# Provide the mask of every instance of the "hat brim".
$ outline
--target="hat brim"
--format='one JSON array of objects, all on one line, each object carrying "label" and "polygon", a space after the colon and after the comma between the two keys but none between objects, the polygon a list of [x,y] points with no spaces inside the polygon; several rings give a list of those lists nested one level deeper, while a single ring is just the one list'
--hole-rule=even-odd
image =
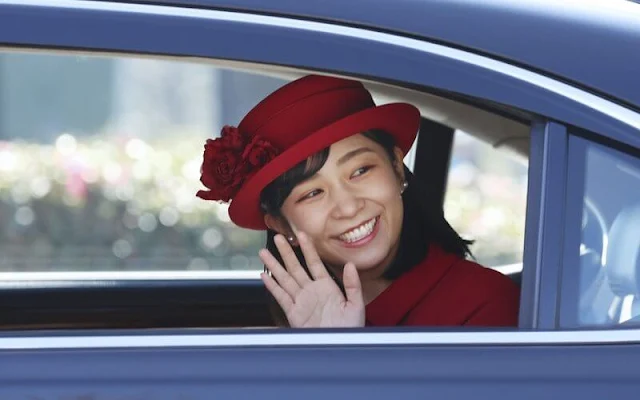
[{"label": "hat brim", "polygon": [[337,121],[318,130],[280,154],[257,172],[250,180],[246,182],[236,194],[229,207],[229,215],[232,221],[237,225],[244,228],[256,230],[266,230],[263,213],[260,206],[260,196],[263,189],[274,180],[300,162],[336,142],[358,133],[373,129],[378,129],[386,131],[394,137],[397,145],[405,154],[409,151],[417,135],[420,124],[420,112],[416,107],[405,103],[393,103],[366,109]]}]

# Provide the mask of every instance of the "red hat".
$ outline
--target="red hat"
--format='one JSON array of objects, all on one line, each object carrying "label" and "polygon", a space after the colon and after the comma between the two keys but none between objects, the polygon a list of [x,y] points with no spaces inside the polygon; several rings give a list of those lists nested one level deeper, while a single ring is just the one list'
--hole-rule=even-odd
[{"label": "red hat", "polygon": [[396,103],[376,106],[370,94],[360,82],[338,78],[310,75],[289,83],[272,93],[251,110],[236,128],[227,126],[222,129],[221,137],[207,140],[201,172],[201,181],[210,191],[198,191],[197,196],[206,200],[230,201],[229,216],[234,223],[241,227],[258,230],[267,230],[260,204],[260,194],[268,184],[303,160],[336,142],[355,134],[372,129],[384,130],[395,138],[397,146],[406,154],[412,146],[419,128],[420,114],[417,108],[407,103]]}]

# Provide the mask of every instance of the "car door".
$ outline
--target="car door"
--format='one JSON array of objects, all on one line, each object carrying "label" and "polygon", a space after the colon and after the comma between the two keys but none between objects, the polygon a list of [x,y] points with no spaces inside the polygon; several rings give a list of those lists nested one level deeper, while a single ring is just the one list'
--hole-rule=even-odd
[{"label": "car door", "polygon": [[[284,76],[291,71],[317,71],[365,78],[371,82],[429,93],[494,113],[518,109],[527,128],[529,174],[520,320],[519,329],[365,329],[360,330],[188,329],[177,323],[144,330],[128,329],[122,325],[97,327],[110,329],[5,330],[0,338],[0,398],[147,398],[162,399],[260,396],[266,398],[302,396],[309,398],[343,397],[408,398],[431,396],[446,398],[511,398],[570,397],[597,398],[634,394],[640,385],[635,369],[626,367],[640,356],[640,335],[637,329],[570,329],[559,321],[560,305],[565,303],[557,288],[566,284],[563,256],[570,236],[559,225],[572,226],[573,193],[569,189],[576,163],[571,160],[572,129],[587,130],[606,143],[621,143],[634,158],[640,143],[640,116],[634,111],[541,74],[463,50],[395,34],[339,25],[241,12],[140,4],[96,2],[45,2],[0,2],[0,39],[11,50],[35,50],[47,53],[71,52],[156,57],[262,68]],[[94,285],[122,285],[117,279],[90,281]],[[178,282],[189,292],[189,278]],[[154,285],[143,279],[137,285]],[[159,319],[164,310],[155,309]],[[165,281],[175,284],[176,276]],[[27,292],[23,301],[33,299]]]}]

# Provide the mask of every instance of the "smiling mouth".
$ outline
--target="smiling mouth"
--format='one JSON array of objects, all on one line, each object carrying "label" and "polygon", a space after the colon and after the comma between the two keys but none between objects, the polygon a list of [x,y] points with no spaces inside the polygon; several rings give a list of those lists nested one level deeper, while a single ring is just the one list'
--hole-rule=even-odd
[{"label": "smiling mouth", "polygon": [[365,238],[370,235],[373,231],[377,221],[379,217],[374,217],[357,227],[353,229],[338,236],[341,241],[348,243],[353,243],[361,240]]}]

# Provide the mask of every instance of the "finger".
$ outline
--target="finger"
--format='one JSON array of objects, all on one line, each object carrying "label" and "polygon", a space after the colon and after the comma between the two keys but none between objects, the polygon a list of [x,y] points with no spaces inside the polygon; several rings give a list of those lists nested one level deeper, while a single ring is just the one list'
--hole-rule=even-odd
[{"label": "finger", "polygon": [[324,264],[317,253],[313,244],[307,235],[302,232],[298,235],[298,240],[306,262],[309,270],[314,279],[319,279],[329,277],[327,270]]},{"label": "finger", "polygon": [[261,278],[265,285],[265,286],[273,296],[282,309],[286,314],[290,310],[294,303],[292,298],[283,288],[279,286],[277,282],[266,273],[261,273]]},{"label": "finger", "polygon": [[266,267],[271,273],[277,282],[290,296],[294,297],[300,291],[300,287],[296,281],[282,266],[268,250],[262,249],[259,253],[259,255]]},{"label": "finger", "polygon": [[355,305],[359,306],[364,303],[361,282],[356,268],[353,263],[350,262],[345,265],[343,273],[343,283],[347,300]]},{"label": "finger", "polygon": [[286,269],[293,278],[295,279],[299,286],[303,286],[311,281],[310,277],[301,265],[293,249],[282,235],[278,234],[273,238],[282,258]]}]

